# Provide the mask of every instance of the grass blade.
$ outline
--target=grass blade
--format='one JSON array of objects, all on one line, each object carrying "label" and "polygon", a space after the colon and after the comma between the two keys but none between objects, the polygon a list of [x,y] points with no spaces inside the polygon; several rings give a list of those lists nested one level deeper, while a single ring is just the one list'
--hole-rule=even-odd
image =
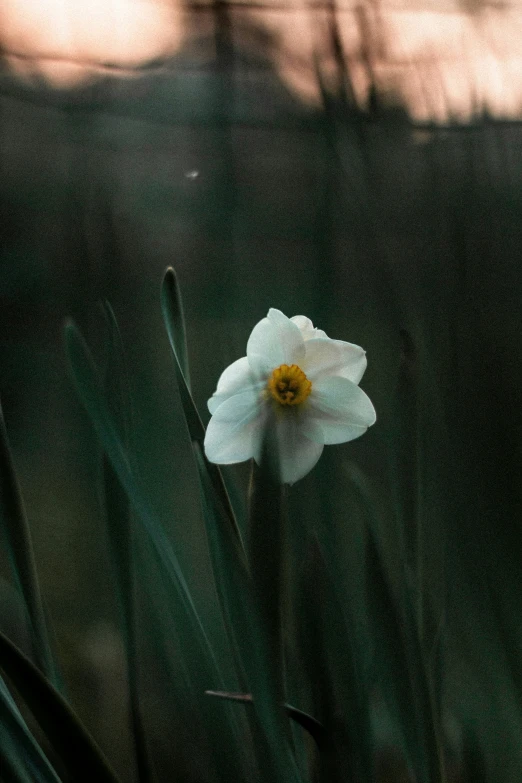
[{"label": "grass blade", "polygon": [[0,512],[6,533],[8,550],[18,588],[24,600],[30,624],[35,658],[38,665],[48,678],[57,684],[58,678],[48,638],[43,604],[40,589],[29,526],[26,516],[22,495],[19,487],[11,454],[2,409],[0,405]]},{"label": "grass blade", "polygon": [[[198,670],[198,679],[203,678],[208,684],[221,689],[225,687],[222,672],[190,592],[177,557],[161,523],[152,511],[137,475],[133,470],[127,453],[122,443],[115,420],[109,408],[93,359],[77,327],[70,321],[65,328],[66,348],[77,391],[116,474],[149,538],[155,555],[169,581],[169,608],[179,627],[183,627],[184,645],[187,649],[193,648],[192,656],[196,655],[197,665],[193,658],[189,663]],[[214,734],[221,737],[219,759],[221,769],[232,763],[231,738],[235,736],[237,744],[241,742],[240,728],[234,710],[225,710],[227,721],[223,721],[223,710],[219,716],[220,723],[214,728]],[[227,754],[223,750],[223,745],[227,742]],[[229,778],[233,767],[228,766]]]},{"label": "grass blade", "polygon": [[437,717],[434,707],[430,678],[419,637],[413,603],[405,601],[406,607],[405,618],[398,612],[375,539],[370,529],[366,562],[368,594],[371,614],[376,634],[376,668],[385,698],[391,711],[395,713],[418,780],[433,783],[444,780],[443,755],[437,725]]},{"label": "grass blade", "polygon": [[161,288],[161,304],[164,322],[169,340],[175,360],[175,370],[179,388],[182,405],[191,439],[203,442],[205,434],[205,430],[192,397],[184,370],[188,363],[187,356],[185,330],[179,287],[174,270],[170,266],[165,273]]},{"label": "grass blade", "polygon": [[28,728],[16,704],[3,680],[0,677],[0,767],[4,783],[59,783],[59,778]]},{"label": "grass blade", "polygon": [[249,653],[245,648],[245,640],[251,636],[249,629],[252,622],[252,616],[249,605],[249,599],[251,591],[251,581],[244,551],[230,526],[224,522],[226,511],[215,491],[208,471],[209,466],[200,443],[193,442],[193,450],[200,482],[202,506],[210,557],[223,618],[238,670],[241,685],[244,676],[243,657]]},{"label": "grass blade", "polygon": [[190,381],[186,330],[181,292],[175,271],[172,267],[168,267],[165,273],[162,290],[162,301],[165,324],[171,345],[188,389],[190,390]]},{"label": "grass blade", "polygon": [[66,349],[77,391],[116,474],[151,540],[156,554],[169,577],[179,599],[181,608],[200,642],[202,651],[211,658],[217,671],[217,666],[208,640],[177,558],[161,525],[152,513],[121,441],[116,424],[108,406],[95,364],[81,334],[73,322],[67,322],[65,329]]},{"label": "grass blade", "polygon": [[[77,327],[70,321],[65,328],[66,348],[77,391],[116,474],[149,538],[155,555],[169,581],[169,592],[170,610],[179,627],[183,627],[184,644],[187,649],[193,648],[197,657],[197,669],[207,682],[220,688],[224,687],[223,675],[193,600],[177,557],[161,524],[152,511],[137,476],[131,466],[128,455],[121,441],[116,424],[110,410],[91,355]],[[231,732],[239,740],[239,729],[233,710],[225,712],[229,718],[226,739],[227,745],[230,745]],[[221,767],[230,763],[230,753],[221,752]],[[226,725],[220,723],[216,729],[216,736],[225,732]]]},{"label": "grass blade", "polygon": [[[130,503],[109,459],[105,455],[104,464],[105,502],[107,514],[107,529],[110,553],[115,575],[118,602],[125,645],[131,721],[139,783],[150,783],[152,775],[140,704],[137,637],[136,639],[136,589],[134,568],[133,537]],[[130,426],[130,402],[126,393],[126,368],[120,331],[113,311],[109,303],[105,303],[104,310],[108,326],[108,354],[105,378],[106,393],[110,409],[115,419],[123,442],[127,445]]]},{"label": "grass blade", "polygon": [[[305,712],[287,703],[283,705],[286,715],[304,728],[314,739],[320,748],[324,743],[324,726],[312,716]],[[213,691],[209,691],[204,692],[209,696],[246,704],[253,704],[252,694],[233,693]]]},{"label": "grass blade", "polygon": [[[164,321],[175,361],[174,365],[181,401],[191,440],[203,445],[205,430],[191,394],[184,367],[188,369],[188,365],[185,330],[180,290],[174,270],[170,266],[165,273],[161,289],[161,303]],[[241,547],[244,548],[241,535],[230,500],[221,471],[218,466],[207,462],[207,469],[214,488],[226,512],[227,519]]]},{"label": "grass blade", "polygon": [[0,667],[11,680],[39,724],[57,755],[61,760],[73,780],[77,783],[119,783],[103,754],[67,703],[52,685],[28,659],[0,631]]},{"label": "grass blade", "polygon": [[323,742],[320,748],[320,760],[321,778],[333,783],[368,781],[374,780],[372,733],[369,709],[369,691],[358,654],[351,617],[334,580],[332,568],[328,566],[321,544],[314,533],[311,539],[300,582],[300,652],[313,697],[314,708],[324,727]]}]

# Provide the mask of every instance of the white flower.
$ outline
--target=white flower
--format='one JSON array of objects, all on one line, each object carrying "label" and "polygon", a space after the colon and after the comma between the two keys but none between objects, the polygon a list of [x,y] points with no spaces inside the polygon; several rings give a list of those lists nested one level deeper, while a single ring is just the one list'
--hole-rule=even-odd
[{"label": "white flower", "polygon": [[212,417],[207,428],[204,445],[207,457],[212,463],[233,464],[253,458],[259,461],[266,426],[273,427],[279,451],[278,460],[282,482],[291,484],[306,475],[318,461],[325,444],[337,444],[352,440],[363,434],[376,420],[375,410],[369,398],[358,386],[367,365],[365,351],[357,345],[328,338],[324,331],[314,328],[312,322],[304,316],[287,317],[278,309],[270,309],[268,315],[254,327],[247,344],[247,356],[237,360],[222,373],[215,392],[207,404]]}]

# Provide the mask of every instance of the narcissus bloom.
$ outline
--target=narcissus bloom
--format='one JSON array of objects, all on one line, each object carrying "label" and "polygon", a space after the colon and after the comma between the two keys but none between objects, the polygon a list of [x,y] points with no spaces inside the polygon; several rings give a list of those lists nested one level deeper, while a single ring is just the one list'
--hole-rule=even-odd
[{"label": "narcissus bloom", "polygon": [[212,463],[233,464],[253,458],[258,462],[267,426],[275,437],[270,441],[277,444],[280,475],[282,483],[293,483],[307,474],[317,462],[325,445],[342,443],[359,437],[376,421],[376,414],[371,401],[358,385],[367,366],[365,351],[357,345],[329,338],[324,331],[313,327],[312,321],[303,316],[288,317],[276,309],[270,309],[268,315],[254,327],[247,344],[247,356],[237,360],[222,373],[215,392],[207,404],[212,417],[207,428],[204,445],[207,457]]}]

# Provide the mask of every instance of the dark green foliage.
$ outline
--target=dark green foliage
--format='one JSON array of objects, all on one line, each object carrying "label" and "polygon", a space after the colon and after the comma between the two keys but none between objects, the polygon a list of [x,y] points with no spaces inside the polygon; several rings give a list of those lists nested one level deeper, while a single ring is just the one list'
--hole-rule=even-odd
[{"label": "dark green foliage", "polygon": [[40,783],[59,783],[59,779],[51,767],[41,749],[28,729],[18,708],[4,682],[0,678],[0,767],[2,779],[6,783],[29,783],[33,781]]},{"label": "dark green foliage", "polygon": [[[196,608],[178,560],[163,529],[152,513],[131,465],[130,459],[123,446],[116,424],[97,374],[96,367],[80,334],[72,323],[66,325],[66,343],[71,366],[80,396],[104,447],[113,469],[126,492],[137,515],[150,539],[155,555],[168,578],[171,593],[169,597],[169,610],[177,621],[170,632],[179,634],[185,660],[190,669],[198,671],[198,677],[205,673],[207,683],[214,682],[220,687],[224,685],[220,667]],[[234,735],[238,738],[239,726],[232,709],[227,708],[228,722],[215,723],[212,738],[217,750],[218,740],[223,731],[224,735],[219,744],[221,749],[219,774],[227,775],[227,769],[231,761],[223,750]],[[145,758],[138,756],[138,763],[143,765]],[[139,753],[145,753],[144,742]],[[136,728],[141,731],[141,722]],[[203,687],[199,693],[203,696]]]},{"label": "dark green foliage", "polygon": [[10,452],[2,409],[0,408],[0,514],[2,535],[5,541],[17,587],[22,595],[30,626],[35,658],[42,671],[57,685],[58,677],[48,638],[43,605],[35,563],[30,531]]},{"label": "dark green foliage", "polygon": [[156,522],[132,470],[131,464],[122,442],[98,377],[96,368],[81,335],[73,324],[69,323],[66,328],[66,345],[69,359],[80,397],[91,417],[93,424],[120,481],[127,493],[139,517],[150,535],[159,559],[172,581],[172,584],[180,598],[180,605],[193,624],[196,634],[200,635],[203,641],[206,637],[177,558],[162,529]]},{"label": "dark green foliage", "polygon": [[337,783],[344,781],[370,782],[375,780],[374,765],[374,741],[370,717],[370,697],[372,692],[357,654],[357,642],[347,605],[337,592],[319,542],[312,537],[302,572],[299,592],[302,602],[300,621],[302,631],[299,649],[309,685],[312,691],[314,707],[324,727],[324,735],[319,754],[319,780],[328,780]]},{"label": "dark green foliage", "polygon": [[[67,703],[39,671],[4,635],[0,633],[0,666],[14,684],[21,697],[38,722],[65,770],[67,781],[82,783],[95,780],[105,783],[117,783],[117,778],[94,741],[78,719]],[[29,758],[33,757],[32,764],[37,766],[40,774],[44,775],[48,767],[42,754],[35,748]],[[27,731],[27,743],[35,744]]]},{"label": "dark green foliage", "polygon": [[[142,708],[140,704],[140,667],[136,604],[135,545],[132,523],[130,502],[109,460],[106,456],[104,462],[105,504],[107,515],[107,532],[117,594],[121,615],[121,627],[126,655],[126,665],[130,704],[130,714],[139,783],[150,783],[153,778],[143,723]],[[120,332],[112,309],[107,302],[105,306],[108,335],[108,348],[106,378],[106,393],[111,411],[117,423],[121,439],[127,448],[131,427],[130,402],[128,394],[128,381]]]}]

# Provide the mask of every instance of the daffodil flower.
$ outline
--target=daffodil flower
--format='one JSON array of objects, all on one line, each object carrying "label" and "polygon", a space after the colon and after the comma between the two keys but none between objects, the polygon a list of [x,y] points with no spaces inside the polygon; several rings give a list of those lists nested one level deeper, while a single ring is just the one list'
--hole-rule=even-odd
[{"label": "daffodil flower", "polygon": [[212,416],[207,429],[204,443],[206,456],[212,463],[233,464],[253,458],[258,462],[267,426],[272,429],[278,449],[277,461],[282,483],[292,484],[307,474],[317,463],[325,445],[347,442],[361,436],[376,420],[375,410],[369,398],[358,386],[367,365],[365,351],[357,345],[329,338],[324,331],[314,328],[310,319],[300,315],[289,318],[277,309],[270,309],[267,316],[254,327],[247,344],[247,355],[231,364],[221,375],[215,392],[207,404]]}]

